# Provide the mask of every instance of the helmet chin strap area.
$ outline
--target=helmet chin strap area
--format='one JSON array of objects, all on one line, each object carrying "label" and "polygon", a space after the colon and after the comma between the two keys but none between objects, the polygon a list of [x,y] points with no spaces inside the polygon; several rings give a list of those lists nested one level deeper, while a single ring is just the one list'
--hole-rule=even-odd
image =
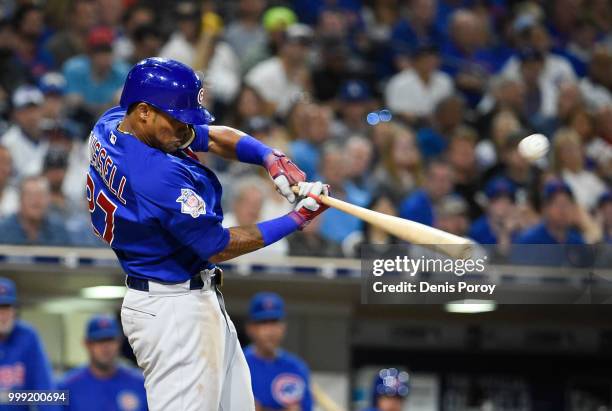
[{"label": "helmet chin strap area", "polygon": [[181,150],[186,148],[192,143],[195,138],[195,133],[194,129],[190,126],[191,136],[188,140],[187,142],[180,146],[179,147]]}]

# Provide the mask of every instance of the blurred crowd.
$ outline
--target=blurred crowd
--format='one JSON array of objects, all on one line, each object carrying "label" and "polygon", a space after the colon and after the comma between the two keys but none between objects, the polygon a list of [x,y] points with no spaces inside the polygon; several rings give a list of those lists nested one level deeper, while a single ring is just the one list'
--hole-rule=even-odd
[{"label": "blurred crowd", "polygon": [[[129,67],[148,55],[177,59],[201,71],[207,85],[205,103],[220,124],[238,128],[287,153],[307,174],[309,180],[319,179],[331,185],[335,197],[382,212],[407,218],[505,249],[514,244],[612,243],[612,4],[606,0],[516,1],[502,0],[296,0],[289,2],[258,0],[179,2],[119,0],[0,0],[0,243],[58,245],[103,246],[91,232],[84,199],[88,133],[99,114],[116,104]],[[360,243],[392,243],[393,237],[331,208],[305,230],[258,253],[265,255],[357,256]],[[252,166],[227,162],[204,153],[200,159],[217,172],[224,186],[225,226],[251,224],[280,214],[290,206],[275,193],[270,182]],[[517,148],[521,138],[536,132],[547,136],[552,146],[548,156],[532,163],[521,156]]]}]

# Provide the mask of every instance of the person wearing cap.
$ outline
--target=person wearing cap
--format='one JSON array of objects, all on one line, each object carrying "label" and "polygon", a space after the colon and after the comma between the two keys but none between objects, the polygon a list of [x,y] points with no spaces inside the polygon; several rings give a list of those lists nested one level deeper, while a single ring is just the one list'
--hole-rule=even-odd
[{"label": "person wearing cap", "polygon": [[310,386],[310,372],[307,365],[298,357],[282,349],[281,344],[286,334],[285,309],[284,301],[278,294],[271,292],[260,292],[251,298],[249,310],[249,321],[247,325],[247,333],[252,342],[245,350],[245,355],[252,376],[251,380],[256,403],[256,411],[262,411],[281,410],[286,411],[311,411],[313,407]]},{"label": "person wearing cap", "polygon": [[516,189],[513,183],[508,179],[504,177],[497,177],[490,180],[486,185],[484,191],[486,199],[486,212],[472,223],[469,230],[469,237],[481,244],[502,244],[506,246],[511,243],[513,236],[518,233],[519,223],[519,217],[515,204],[515,199]]},{"label": "person wearing cap", "polygon": [[[0,277],[0,376],[0,392],[4,396],[7,391],[24,390],[50,390],[55,389],[52,378],[51,367],[40,338],[36,330],[23,321],[17,319],[17,307],[18,303],[16,286],[12,280]],[[0,410],[7,411],[27,411],[32,409],[28,406],[0,405]],[[55,410],[56,406],[40,406],[36,409],[42,411],[49,410]]]},{"label": "person wearing cap", "polygon": [[405,371],[401,371],[396,368],[386,368],[380,370],[375,376],[372,388],[371,407],[362,411],[401,411],[405,410],[404,405],[410,391],[410,379],[409,374]]},{"label": "person wearing cap", "polygon": [[98,27],[91,30],[87,36],[87,52],[71,58],[65,62],[62,69],[66,82],[66,92],[69,103],[74,106],[85,105],[86,110],[93,114],[97,114],[110,106],[116,98],[117,93],[121,88],[129,70],[129,66],[123,61],[114,59],[112,49],[114,38],[114,33],[112,29],[107,27]]},{"label": "person wearing cap", "polygon": [[454,92],[453,81],[449,75],[439,70],[441,62],[437,47],[430,43],[422,43],[415,46],[411,54],[411,66],[391,77],[385,89],[385,105],[394,112],[403,116],[408,120],[412,121],[430,116],[439,102]]},{"label": "person wearing cap", "polygon": [[66,108],[65,99],[64,99],[66,88],[66,81],[63,75],[58,72],[47,72],[39,81],[39,87],[44,95],[43,112],[43,116],[47,119],[55,119],[63,116]]},{"label": "person wearing cap", "polygon": [[44,102],[44,95],[37,87],[29,85],[17,87],[12,97],[12,120],[13,124],[0,138],[0,144],[4,145],[10,152],[13,160],[14,172],[17,179],[38,174],[42,171],[43,160],[49,146],[48,142],[44,140],[40,124],[43,117],[42,106]]},{"label": "person wearing cap", "polygon": [[19,188],[20,209],[0,222],[0,243],[16,245],[69,245],[70,242],[63,221],[49,213],[50,194],[48,182],[41,176],[30,176],[21,180]]},{"label": "person wearing cap", "polygon": [[339,89],[338,98],[339,104],[338,108],[340,116],[339,120],[335,122],[332,128],[332,134],[341,140],[345,140],[351,135],[356,134],[365,135],[369,128],[366,120],[367,114],[371,108],[373,98],[369,87],[364,81],[356,80],[350,80],[343,83]]},{"label": "person wearing cap", "polygon": [[87,323],[84,343],[89,359],[88,363],[67,373],[58,384],[58,390],[69,390],[70,403],[62,409],[68,411],[144,411],[148,410],[143,376],[140,370],[123,365],[118,363],[120,343],[123,336],[118,323],[113,317],[106,315],[94,315]]},{"label": "person wearing cap", "polygon": [[584,244],[584,240],[580,232],[574,228],[576,219],[578,212],[575,201],[573,192],[567,184],[561,180],[554,179],[547,182],[544,186],[541,194],[542,200],[542,218],[541,222],[523,231],[516,239],[515,243],[520,244]]},{"label": "person wearing cap", "polygon": [[310,74],[306,66],[309,48],[312,40],[313,32],[311,28],[305,25],[297,23],[286,28],[277,55],[261,62],[255,66],[246,74],[245,83],[256,90],[270,105],[273,110],[282,115],[286,114],[290,108],[310,86]]}]

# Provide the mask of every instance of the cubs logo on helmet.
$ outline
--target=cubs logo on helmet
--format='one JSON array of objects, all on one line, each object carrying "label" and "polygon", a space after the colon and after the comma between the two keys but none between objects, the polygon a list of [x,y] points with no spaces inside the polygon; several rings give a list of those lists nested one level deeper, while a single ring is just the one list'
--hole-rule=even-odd
[{"label": "cubs logo on helmet", "polygon": [[117,398],[118,406],[121,411],[134,411],[138,409],[140,405],[139,397],[134,393],[130,391],[123,391],[119,393]]},{"label": "cubs logo on helmet", "polygon": [[300,376],[293,374],[285,373],[277,376],[272,382],[271,389],[273,398],[279,403],[283,405],[290,405],[295,404],[301,401],[303,397],[305,389],[305,382]]}]

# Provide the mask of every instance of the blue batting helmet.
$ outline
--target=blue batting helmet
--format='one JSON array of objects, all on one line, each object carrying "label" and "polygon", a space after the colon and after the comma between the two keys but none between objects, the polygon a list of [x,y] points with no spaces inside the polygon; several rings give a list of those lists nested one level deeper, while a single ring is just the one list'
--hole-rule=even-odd
[{"label": "blue batting helmet", "polygon": [[374,381],[372,395],[372,406],[376,408],[378,398],[383,396],[404,398],[407,397],[410,389],[409,384],[409,374],[404,371],[400,371],[395,368],[389,368],[387,369],[381,369],[376,376]]},{"label": "blue batting helmet", "polygon": [[208,124],[214,120],[213,116],[203,107],[204,90],[202,81],[190,67],[177,61],[155,57],[157,58],[147,58],[137,63],[130,71],[125,82],[120,101],[120,107],[127,109],[133,104],[141,102],[147,103],[184,123],[193,125],[202,124]]}]

